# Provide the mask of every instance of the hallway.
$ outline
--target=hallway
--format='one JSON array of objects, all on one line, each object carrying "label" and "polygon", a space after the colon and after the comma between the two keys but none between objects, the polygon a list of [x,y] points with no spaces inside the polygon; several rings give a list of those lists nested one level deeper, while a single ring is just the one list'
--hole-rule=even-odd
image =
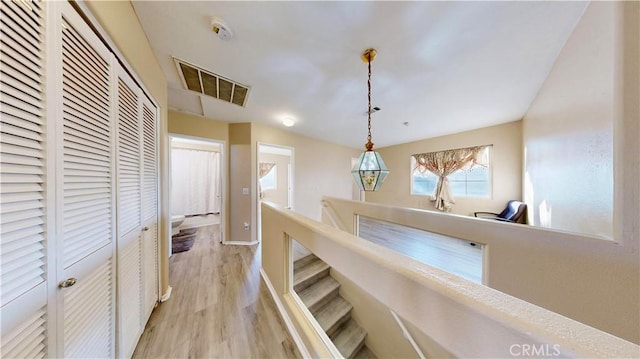
[{"label": "hallway", "polygon": [[170,299],[155,308],[132,357],[136,358],[293,358],[298,356],[294,344],[284,326],[266,286],[260,276],[260,254],[258,246],[224,246],[220,244],[218,225],[199,228],[194,246],[190,251],[174,254],[170,259],[170,284],[173,288]]}]

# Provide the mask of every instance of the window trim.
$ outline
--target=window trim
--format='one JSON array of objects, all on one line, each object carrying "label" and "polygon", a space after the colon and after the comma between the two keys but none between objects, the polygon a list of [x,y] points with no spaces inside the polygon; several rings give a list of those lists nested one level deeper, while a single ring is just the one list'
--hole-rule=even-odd
[{"label": "window trim", "polygon": [[[493,199],[493,145],[486,145],[488,153],[489,163],[487,167],[488,171],[488,176],[487,181],[489,185],[488,187],[489,193],[485,196],[466,195],[461,195],[453,193],[456,198],[464,198],[487,199]],[[412,153],[409,157],[409,171],[410,169],[409,177],[410,187],[409,185],[410,192],[410,196],[415,196],[428,197],[433,196],[433,193],[426,194],[414,193],[414,175],[415,159]],[[465,180],[465,184],[468,182],[485,182],[483,181],[469,181]],[[450,181],[451,182],[462,182],[460,181]],[[432,151],[435,152],[440,152],[438,151]]]}]

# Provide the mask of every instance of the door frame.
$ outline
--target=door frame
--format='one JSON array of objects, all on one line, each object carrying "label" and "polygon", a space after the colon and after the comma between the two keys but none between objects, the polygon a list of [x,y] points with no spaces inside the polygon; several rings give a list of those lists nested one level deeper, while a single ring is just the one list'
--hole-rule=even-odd
[{"label": "door frame", "polygon": [[214,139],[203,137],[193,136],[176,133],[168,133],[168,150],[169,154],[168,159],[168,172],[169,194],[167,199],[169,206],[169,219],[168,217],[169,226],[168,235],[165,239],[167,242],[167,252],[165,253],[167,258],[172,257],[171,234],[172,230],[171,223],[171,197],[173,184],[172,181],[172,150],[171,141],[175,138],[179,139],[194,140],[219,145],[220,149],[219,175],[220,187],[220,239],[221,243],[224,242],[226,228],[225,228],[227,212],[226,207],[228,162],[226,154],[227,152],[227,142],[223,140]]},{"label": "door frame", "polygon": [[295,192],[295,147],[283,145],[274,144],[266,142],[262,142],[258,141],[256,145],[256,175],[255,180],[256,196],[255,194],[256,202],[256,233],[257,242],[261,243],[261,206],[260,204],[261,200],[257,190],[259,187],[260,150],[262,146],[275,148],[289,151],[290,163],[289,161],[290,174],[288,174],[289,181],[288,185],[291,189],[287,191],[287,200],[290,205],[290,210],[294,210],[295,206],[295,200],[294,196]]}]

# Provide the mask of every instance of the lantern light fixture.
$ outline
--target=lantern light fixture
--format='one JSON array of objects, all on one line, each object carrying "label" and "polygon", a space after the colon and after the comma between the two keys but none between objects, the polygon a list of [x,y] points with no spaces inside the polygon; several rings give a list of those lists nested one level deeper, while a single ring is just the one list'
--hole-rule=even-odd
[{"label": "lantern light fixture", "polygon": [[367,113],[368,119],[368,129],[367,142],[365,145],[365,150],[359,157],[351,172],[360,189],[366,191],[378,191],[389,173],[388,169],[384,163],[380,154],[373,150],[374,146],[371,133],[371,116],[372,112],[371,99],[371,62],[375,59],[377,52],[374,48],[369,48],[363,52],[361,59],[368,64],[368,79],[367,83],[368,89],[368,109]]}]

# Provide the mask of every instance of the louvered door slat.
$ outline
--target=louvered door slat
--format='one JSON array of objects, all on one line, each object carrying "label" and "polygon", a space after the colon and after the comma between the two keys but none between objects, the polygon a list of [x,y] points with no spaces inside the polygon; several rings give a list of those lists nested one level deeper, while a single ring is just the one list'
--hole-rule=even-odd
[{"label": "louvered door slat", "polygon": [[0,208],[0,212],[3,218],[3,222],[7,227],[11,227],[11,224],[19,222],[29,218],[34,218],[34,219],[43,217],[44,213],[41,208],[40,203],[36,202],[24,202],[17,205],[4,205]]},{"label": "louvered door slat", "polygon": [[101,113],[108,113],[108,108],[103,99],[100,98],[101,94],[99,93],[95,93],[85,87],[82,83],[83,82],[88,80],[88,74],[79,72],[78,69],[68,65],[70,64],[65,64],[65,67],[70,67],[77,70],[73,72],[67,71],[63,80],[63,85],[73,90],[74,94],[78,97],[82,97],[87,105]]},{"label": "louvered door slat", "polygon": [[[98,75],[98,79],[93,82],[100,86],[100,84],[109,81],[108,71],[109,67],[108,64],[82,36],[76,31],[72,29],[71,25],[65,22],[63,28],[63,43],[71,45],[69,46],[63,47],[63,52],[69,52],[71,57],[80,60],[83,65],[83,67]],[[109,86],[101,86],[105,88]]]},{"label": "louvered door slat", "polygon": [[34,86],[33,81],[25,81],[29,83],[26,83],[21,81],[12,76],[12,74],[9,74],[2,71],[2,76],[4,77],[4,81],[0,85],[0,92],[5,93],[11,93],[17,91],[21,95],[17,97],[23,98],[23,95],[29,96],[33,98],[37,98],[41,95],[32,87]]},{"label": "louvered door slat", "polygon": [[[100,136],[100,132],[103,125],[108,125],[108,123],[104,123],[104,118],[96,117],[92,114],[87,111],[83,110],[79,110],[71,106],[79,107],[74,104],[70,98],[70,107],[65,108],[65,116],[69,119],[70,125],[74,124],[78,125],[76,128],[80,129],[80,125],[84,131],[95,131],[98,138],[109,138],[108,134],[101,134],[104,136]],[[92,119],[92,122],[87,122],[88,117]]]},{"label": "louvered door slat", "polygon": [[150,102],[144,101],[143,106],[142,136],[143,134],[142,151],[143,168],[142,175],[142,212],[143,224],[149,229],[144,232],[143,243],[144,300],[143,307],[143,326],[151,313],[158,298],[158,277],[157,258],[158,252],[157,245],[158,235],[157,214],[158,210],[157,205],[158,201],[157,196],[157,128],[156,109]]},{"label": "louvered door slat", "polygon": [[0,68],[0,72],[3,77],[6,76],[6,84],[17,89],[26,93],[30,93],[33,95],[32,89],[39,87],[38,82],[28,77],[24,76],[15,76],[15,72],[7,66],[3,66]]},{"label": "louvered door slat", "polygon": [[114,309],[111,303],[112,294],[111,289],[112,278],[111,273],[111,262],[110,259],[92,273],[83,281],[79,281],[75,286],[68,288],[64,291],[64,357],[71,358],[89,358],[110,357],[112,338],[105,341],[94,341],[99,338],[112,334],[111,319]]},{"label": "louvered door slat", "polygon": [[[19,109],[9,106],[2,106],[0,109],[0,116],[7,119],[7,124],[12,123],[14,118],[21,122],[25,122],[23,126],[27,127],[29,122],[34,123],[38,125],[38,127],[42,125],[40,122],[42,119],[41,115],[35,114]],[[2,143],[11,140],[11,135],[5,133],[3,128],[0,128],[0,134],[2,137]],[[16,141],[15,137],[12,141]]]},{"label": "louvered door slat", "polygon": [[3,45],[1,51],[3,55],[2,61],[4,65],[27,76],[37,83],[43,72],[40,64],[42,60],[41,56],[35,55],[30,51],[23,50],[18,46],[10,46],[13,44],[30,44],[33,46],[40,46],[41,39],[39,37],[35,38],[30,35],[23,32],[18,28],[16,32],[15,24],[11,24],[11,20],[7,20],[9,26],[2,26],[2,31],[4,35],[2,41]]},{"label": "louvered door slat", "polygon": [[65,126],[65,133],[64,137],[65,143],[65,151],[70,150],[76,150],[90,153],[94,159],[100,159],[106,156],[110,153],[107,149],[102,148],[98,148],[93,142],[85,140],[84,137],[87,135],[82,134],[83,137],[76,135],[74,130],[71,129],[67,126]]},{"label": "louvered door slat", "polygon": [[144,327],[146,319],[148,319],[158,299],[158,287],[157,282],[158,278],[157,257],[157,234],[158,226],[154,219],[152,224],[147,224],[149,229],[144,232],[143,241],[143,271],[144,285],[143,320],[141,324]]},{"label": "louvered door slat", "polygon": [[[4,134],[10,135],[11,131],[5,131],[4,126],[8,125],[12,128],[16,128],[25,130],[29,133],[41,133],[42,129],[41,123],[25,121],[24,119],[7,114],[5,117],[3,113],[3,127],[0,131]],[[0,151],[7,153],[6,149],[2,148]],[[4,140],[3,142],[3,148],[4,146]],[[39,155],[42,157],[42,154]]]},{"label": "louvered door slat", "polygon": [[63,150],[63,153],[68,161],[65,164],[65,169],[69,168],[70,169],[75,168],[76,165],[81,164],[93,165],[106,168],[111,168],[104,163],[104,158],[99,155],[95,155],[87,152],[84,152],[68,147]]},{"label": "louvered door slat", "polygon": [[[110,97],[109,87],[110,83],[107,63],[69,22],[65,21],[62,31],[63,42],[73,46],[63,46],[63,137],[63,191],[64,195],[63,224],[64,235],[63,266],[67,268],[111,242],[112,235],[111,178],[111,156],[109,145],[111,134],[109,109],[105,104]],[[94,177],[95,181],[85,182],[86,177]],[[91,227],[91,230],[82,230],[83,227]],[[77,211],[82,207],[85,211]],[[95,208],[102,209],[95,212]]]},{"label": "louvered door slat", "polygon": [[68,116],[69,120],[65,125],[69,130],[70,133],[75,134],[80,137],[84,139],[93,143],[100,148],[109,148],[109,137],[106,135],[95,131],[100,129],[98,127],[86,122],[87,121],[78,120],[72,116]]},{"label": "louvered door slat", "polygon": [[[42,198],[42,194],[37,191],[40,188],[36,185],[30,185],[21,183],[17,186],[14,184],[3,185],[3,190],[6,187],[17,189],[6,192],[1,192],[3,196],[0,196],[0,204],[4,206],[20,206],[22,202],[29,203],[33,202],[39,203]],[[24,187],[28,187],[26,191],[16,190]],[[35,189],[36,191],[32,191]]]},{"label": "louvered door slat", "polygon": [[[0,99],[0,171],[0,192],[3,196],[0,206],[0,231],[2,235],[0,246],[0,306],[4,306],[43,282],[45,273],[44,199],[42,195],[44,182],[43,141],[43,110],[44,104],[43,85],[42,30],[39,19],[43,16],[40,8],[34,4],[30,10],[25,3],[3,1],[0,7],[2,22],[0,29],[1,56]],[[29,345],[45,345],[41,339],[33,336]],[[17,345],[17,353],[23,352],[25,343]],[[11,346],[15,344],[3,338],[3,343]]]},{"label": "louvered door slat", "polygon": [[19,4],[21,8],[17,9],[14,7],[3,8],[7,10],[11,11],[23,21],[23,25],[28,26],[32,28],[33,32],[39,33],[43,21],[42,14],[42,4],[37,1],[24,1]]},{"label": "louvered door slat", "polygon": [[128,86],[126,82],[120,79],[118,85],[118,147],[119,195],[118,199],[119,207],[119,234],[121,238],[136,228],[140,226],[140,178],[141,174],[140,161],[140,122],[138,97],[134,91]]},{"label": "louvered door slat", "polygon": [[[0,352],[1,358],[42,358],[46,356],[47,300],[45,285],[46,270],[45,201],[43,194],[45,165],[44,158],[44,92],[43,76],[44,62],[42,54],[43,45],[42,11],[37,3],[27,1],[21,2],[2,1],[0,5],[0,143],[0,241],[0,315],[3,319]],[[5,317],[12,317],[5,325]]]},{"label": "louvered door slat", "polygon": [[34,115],[39,116],[43,116],[41,108],[34,105],[31,97],[25,96],[21,96],[20,93],[10,93],[2,92],[2,98],[3,106],[10,106],[7,110],[11,110],[11,107],[18,109],[20,109],[19,112],[27,112]]},{"label": "louvered door slat", "polygon": [[90,123],[98,125],[108,125],[109,123],[105,118],[104,114],[97,111],[86,104],[81,102],[75,97],[78,94],[70,87],[63,95],[63,99],[68,103],[64,110],[65,115],[69,117],[74,116],[78,118],[82,121],[86,121],[91,120]]},{"label": "louvered door slat", "polygon": [[[21,9],[21,8],[14,6],[9,6],[3,2],[1,6],[3,12],[18,25],[20,29],[28,33],[30,38],[38,38],[41,31],[41,22],[40,20],[41,16],[38,12],[37,16],[31,16],[30,12],[33,12],[34,8],[29,9],[25,7]],[[23,3],[17,6],[21,6],[31,5]]]},{"label": "louvered door slat", "polygon": [[[104,80],[99,71],[91,67],[85,67],[85,65],[80,61],[78,61],[74,58],[71,58],[67,59],[67,60],[74,64],[68,64],[71,66],[79,66],[84,68],[85,72],[85,74],[92,78],[95,81],[99,82]],[[68,48],[66,49],[72,48],[74,47],[74,43],[69,43],[66,38],[63,42],[63,48]]]},{"label": "louvered door slat", "polygon": [[[20,165],[32,167],[40,167],[44,166],[42,159],[38,157],[32,157],[22,156],[19,154],[14,154],[2,153],[3,163],[15,165]],[[41,171],[35,171],[35,173],[41,173]],[[4,152],[4,147],[0,152]],[[17,173],[23,173],[22,171]]]},{"label": "louvered door slat", "polygon": [[45,334],[46,322],[46,312],[44,307],[36,311],[28,318],[22,322],[20,326],[16,328],[11,332],[2,336],[0,356],[4,358],[44,358],[46,355],[45,346],[46,332]]},{"label": "louvered door slat", "polygon": [[[4,30],[10,28],[14,31],[6,31],[7,35],[4,36],[3,42],[14,50],[20,52],[24,51],[28,52],[27,57],[40,58],[39,49],[40,40],[38,30],[33,28],[25,23],[16,12],[12,11],[10,6],[5,6],[3,3],[2,8],[3,21],[0,25]],[[33,60],[28,60],[36,65],[37,61]]]},{"label": "louvered door slat", "polygon": [[[4,175],[0,176],[0,182],[3,184],[0,188],[0,194],[3,195],[0,203],[9,203],[9,201],[17,201],[22,199],[21,195],[30,196],[35,193],[43,191],[40,182],[42,177],[38,175],[6,174]],[[42,199],[42,196],[38,197]]]},{"label": "louvered door slat", "polygon": [[22,54],[19,53],[2,43],[3,45],[0,51],[2,59],[1,62],[6,71],[18,72],[23,75],[36,82],[37,83],[42,75],[40,68]]},{"label": "louvered door slat", "polygon": [[142,271],[141,264],[142,260],[141,243],[141,238],[138,234],[135,239],[128,244],[126,248],[122,248],[119,252],[119,263],[118,274],[120,289],[120,295],[123,300],[121,306],[121,327],[123,331],[123,348],[126,354],[132,353],[138,338],[138,334],[141,330],[141,316],[142,300],[141,281]]}]

